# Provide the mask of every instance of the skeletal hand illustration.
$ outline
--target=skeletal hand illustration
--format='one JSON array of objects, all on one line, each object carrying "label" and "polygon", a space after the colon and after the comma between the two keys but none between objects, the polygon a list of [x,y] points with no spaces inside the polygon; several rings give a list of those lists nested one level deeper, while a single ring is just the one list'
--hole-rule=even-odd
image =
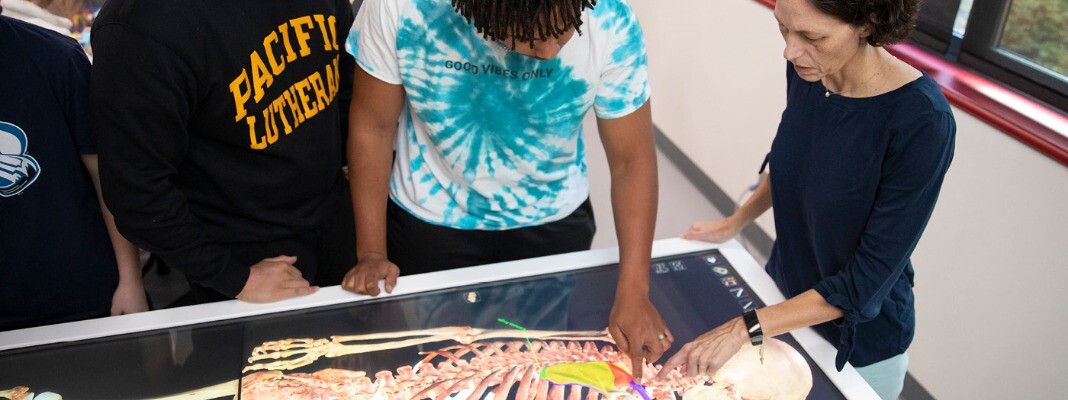
[{"label": "skeletal hand illustration", "polygon": [[[329,358],[401,348],[449,340],[465,344],[491,339],[509,338],[514,339],[593,340],[605,341],[608,337],[606,331],[583,331],[491,330],[468,327],[443,327],[419,330],[359,335],[333,336],[329,339],[289,339],[267,342],[253,350],[253,355],[247,360],[251,364],[243,372],[262,370],[290,370],[309,365],[324,356]],[[399,339],[389,342],[380,342],[380,340]]]}]

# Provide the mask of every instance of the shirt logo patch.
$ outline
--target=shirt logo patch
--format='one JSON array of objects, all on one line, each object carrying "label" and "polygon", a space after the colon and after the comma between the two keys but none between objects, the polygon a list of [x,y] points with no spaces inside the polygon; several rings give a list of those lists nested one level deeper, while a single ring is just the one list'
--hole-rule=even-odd
[{"label": "shirt logo patch", "polygon": [[19,127],[10,123],[0,121],[0,197],[12,197],[20,194],[36,180],[40,174],[41,169],[37,161],[27,153],[28,149],[28,138],[25,132]]}]

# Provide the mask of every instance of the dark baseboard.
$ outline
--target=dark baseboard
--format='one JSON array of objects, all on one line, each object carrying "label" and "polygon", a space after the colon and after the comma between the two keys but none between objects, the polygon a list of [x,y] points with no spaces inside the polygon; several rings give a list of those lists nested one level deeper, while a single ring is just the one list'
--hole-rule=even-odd
[{"label": "dark baseboard", "polygon": [[907,373],[905,378],[903,391],[899,399],[906,400],[936,400],[933,396],[915,379],[911,373]]},{"label": "dark baseboard", "polygon": [[[736,206],[734,200],[706,174],[668,138],[654,125],[654,132],[655,142],[658,148],[704,196],[722,215],[732,215]],[[748,244],[747,249],[761,262],[765,262],[770,254],[774,242],[766,232],[755,224],[750,224],[741,234],[744,243]],[[911,374],[907,372],[904,384],[904,388],[900,398],[904,400],[934,400],[934,398]]]},{"label": "dark baseboard", "polygon": [[[658,148],[704,196],[720,213],[726,216],[734,213],[736,206],[734,199],[729,195],[707,175],[667,137],[654,125],[654,134],[655,142]],[[762,229],[757,224],[750,224],[740,234],[749,251],[761,262],[765,262],[770,254],[773,243],[773,239]],[[759,163],[758,159],[754,164]]]}]

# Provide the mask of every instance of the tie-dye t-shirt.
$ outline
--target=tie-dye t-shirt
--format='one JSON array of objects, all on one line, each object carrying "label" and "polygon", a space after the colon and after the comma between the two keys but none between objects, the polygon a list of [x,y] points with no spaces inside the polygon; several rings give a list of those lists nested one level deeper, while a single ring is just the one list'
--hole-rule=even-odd
[{"label": "tie-dye t-shirt", "polygon": [[639,23],[626,0],[601,0],[583,15],[582,34],[575,34],[555,59],[543,61],[510,52],[494,42],[483,38],[452,6],[450,0],[366,0],[362,6],[347,40],[347,49],[367,73],[387,83],[403,85],[407,95],[406,106],[400,117],[390,195],[400,207],[428,223],[460,229],[501,230],[542,224],[565,218],[589,197],[583,140],[582,119],[592,107],[602,120],[622,117],[640,108],[649,98],[646,51]]}]

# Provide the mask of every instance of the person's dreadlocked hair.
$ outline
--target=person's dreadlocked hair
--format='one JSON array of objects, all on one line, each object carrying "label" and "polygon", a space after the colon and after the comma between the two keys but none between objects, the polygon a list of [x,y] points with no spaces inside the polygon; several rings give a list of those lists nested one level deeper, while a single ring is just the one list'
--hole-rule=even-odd
[{"label": "person's dreadlocked hair", "polygon": [[532,48],[534,41],[559,37],[573,27],[581,34],[582,12],[595,6],[597,0],[452,0],[453,7],[487,39],[499,41],[508,40],[514,49],[516,42],[530,42]]}]

